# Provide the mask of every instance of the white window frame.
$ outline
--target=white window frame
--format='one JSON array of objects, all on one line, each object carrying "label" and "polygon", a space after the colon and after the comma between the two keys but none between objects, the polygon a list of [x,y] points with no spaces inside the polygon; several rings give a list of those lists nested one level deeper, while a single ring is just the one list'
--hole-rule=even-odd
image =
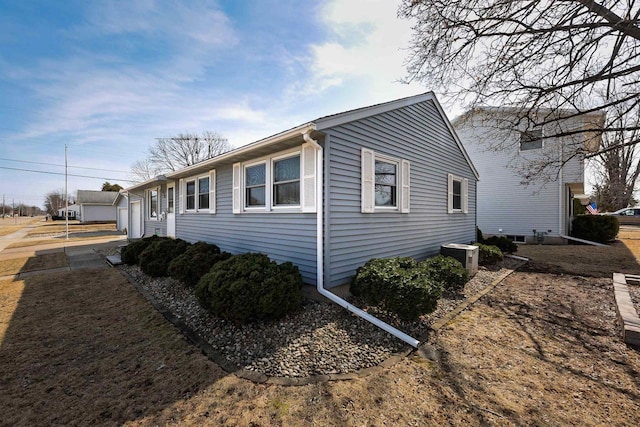
[{"label": "white window frame", "polygon": [[[361,150],[361,213],[391,212],[410,213],[410,162],[407,160],[385,155],[363,147]],[[396,198],[394,206],[379,206],[375,204],[375,164],[376,160],[388,163],[396,164]]]},{"label": "white window frame", "polygon": [[[400,178],[401,170],[401,160],[380,154],[374,153],[374,183],[374,209],[381,211],[387,210],[396,211],[400,208],[399,207],[401,195],[400,196],[401,188]],[[375,165],[376,161],[380,161],[385,163],[394,164],[395,166],[395,199],[394,204],[390,206],[382,205],[377,205],[375,201],[375,188],[376,184],[375,179]]]},{"label": "white window frame", "polygon": [[[214,169],[207,173],[188,177],[180,180],[180,194],[179,209],[181,214],[204,213],[212,214],[216,212],[216,193],[215,189],[216,185],[216,170]],[[209,179],[209,207],[205,209],[200,209],[200,189],[199,182],[204,179]],[[186,195],[187,185],[190,182],[194,182],[195,187],[194,194],[194,205],[193,209],[187,209],[187,193]]]},{"label": "white window frame", "polygon": [[[467,214],[468,212],[468,179],[457,176],[452,174],[448,174],[448,214],[454,214],[458,213]],[[462,183],[460,184],[461,191],[461,209],[454,209],[453,204],[453,185],[454,181]]]},{"label": "white window frame", "polygon": [[[315,213],[317,208],[315,195],[317,170],[317,151],[311,144],[307,143],[295,148],[254,159],[249,162],[237,163],[233,165],[233,214],[250,213],[267,213],[271,212],[284,213]],[[299,178],[300,198],[298,205],[276,205],[274,187],[274,166],[277,161],[283,160],[298,156],[300,163],[300,174]],[[246,169],[261,164],[265,164],[265,206],[247,206],[246,196],[247,192],[246,183]]]},{"label": "white window frame", "polygon": [[[302,156],[301,151],[296,151],[296,152],[275,156],[270,159],[271,167],[271,174],[266,175],[271,177],[270,184],[271,194],[271,207],[273,210],[294,209],[301,209],[302,187]],[[299,191],[299,199],[298,204],[294,205],[293,204],[289,205],[281,204],[283,205],[277,205],[275,199],[275,163],[279,161],[288,159],[294,157],[298,157],[299,161],[299,175],[298,179]]]},{"label": "white window frame", "polygon": [[[174,213],[175,213],[176,188],[174,183],[169,185],[167,185],[166,194],[167,204],[167,208],[166,210],[167,214]],[[170,189],[173,190],[173,197],[170,197],[169,192]],[[174,204],[172,205],[174,206],[170,206],[170,203]]]},{"label": "white window frame", "polygon": [[[146,211],[146,219],[151,220],[160,221],[161,197],[160,187],[155,187],[147,190],[146,192],[147,196]],[[151,204],[152,198],[151,194],[154,190],[156,193],[156,215],[154,218],[151,214]]]}]

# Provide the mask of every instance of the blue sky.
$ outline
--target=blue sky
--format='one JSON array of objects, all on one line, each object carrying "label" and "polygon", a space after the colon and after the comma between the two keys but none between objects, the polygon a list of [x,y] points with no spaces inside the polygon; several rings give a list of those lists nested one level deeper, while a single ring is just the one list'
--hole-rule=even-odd
[{"label": "blue sky", "polygon": [[[40,207],[47,192],[64,188],[64,176],[15,170],[24,169],[64,173],[64,147],[68,145],[69,174],[95,176],[128,186],[130,164],[145,157],[155,138],[189,132],[216,131],[227,137],[232,145],[238,147],[321,116],[424,92],[430,88],[398,82],[405,76],[404,61],[410,33],[410,23],[396,18],[397,2],[381,0],[361,2],[342,0],[318,2],[287,0],[225,1],[74,1],[0,0],[0,197]],[[99,189],[104,179],[69,177],[69,192],[84,189]],[[447,110],[451,119],[460,111]]]}]

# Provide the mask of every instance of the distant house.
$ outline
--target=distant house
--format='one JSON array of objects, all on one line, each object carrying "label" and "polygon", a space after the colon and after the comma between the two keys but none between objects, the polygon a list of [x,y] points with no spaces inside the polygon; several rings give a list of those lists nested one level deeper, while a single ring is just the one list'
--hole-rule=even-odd
[{"label": "distant house", "polygon": [[357,268],[372,258],[406,256],[422,259],[437,254],[443,242],[470,243],[475,239],[476,185],[478,174],[432,92],[323,117],[191,166],[128,188],[129,200],[129,238],[157,235],[178,237],[192,242],[201,240],[211,242],[232,253],[262,252],[279,262],[290,261],[299,267],[306,284],[317,284],[319,280],[328,288],[348,283]]},{"label": "distant house", "polygon": [[[454,120],[453,126],[478,170],[481,177],[477,191],[477,225],[485,235],[502,235],[521,243],[543,242],[548,243],[564,243],[569,233],[576,203],[587,204],[584,186],[584,155],[571,157],[566,148],[568,144],[583,145],[586,152],[597,150],[600,140],[596,133],[575,133],[582,130],[599,128],[604,120],[604,113],[599,112],[563,119],[556,123],[533,129],[526,130],[518,128],[514,119],[519,111],[509,108],[486,107],[473,110]],[[557,175],[549,182],[535,181],[527,186],[521,184],[522,179],[515,167],[521,167],[542,158],[556,162],[565,161]],[[559,135],[560,127],[570,136],[550,137],[545,135]],[[497,141],[500,145],[500,151],[488,147]],[[538,114],[551,114],[551,110],[540,110]]]},{"label": "distant house", "polygon": [[66,218],[76,220],[79,216],[80,206],[76,204],[68,205],[68,209],[65,207],[59,209],[55,218],[53,219],[64,219]]},{"label": "distant house", "polygon": [[84,223],[99,222],[117,222],[118,216],[118,203],[123,196],[118,192],[100,191],[82,190],[78,190],[77,195],[77,205],[79,205],[79,220]]}]

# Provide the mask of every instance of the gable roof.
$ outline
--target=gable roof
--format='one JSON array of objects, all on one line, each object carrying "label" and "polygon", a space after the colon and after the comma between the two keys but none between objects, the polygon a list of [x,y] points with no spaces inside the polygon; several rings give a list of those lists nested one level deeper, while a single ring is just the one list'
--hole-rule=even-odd
[{"label": "gable roof", "polygon": [[113,205],[119,196],[119,192],[103,191],[81,190],[77,190],[77,204],[105,205]]},{"label": "gable roof", "polygon": [[215,165],[238,162],[268,154],[274,151],[282,150],[304,143],[303,134],[308,132],[313,137],[332,127],[426,101],[432,101],[436,107],[443,121],[447,127],[477,180],[479,175],[471,160],[433,92],[427,92],[421,94],[330,115],[324,116],[268,137],[211,158],[190,166],[129,187],[128,191],[144,188],[161,181],[183,178],[212,169]]}]

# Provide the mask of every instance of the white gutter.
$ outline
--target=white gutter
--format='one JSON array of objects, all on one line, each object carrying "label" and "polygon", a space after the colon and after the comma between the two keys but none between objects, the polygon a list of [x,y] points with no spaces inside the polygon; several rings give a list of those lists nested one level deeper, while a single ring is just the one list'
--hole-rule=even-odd
[{"label": "white gutter", "polygon": [[324,288],[323,284],[324,280],[323,240],[323,148],[310,135],[311,129],[302,131],[303,139],[310,144],[318,151],[316,169],[317,173],[316,180],[317,187],[316,192],[317,228],[317,291],[323,296],[358,316],[380,328],[416,348],[419,346],[420,342],[399,330],[351,304]]}]

